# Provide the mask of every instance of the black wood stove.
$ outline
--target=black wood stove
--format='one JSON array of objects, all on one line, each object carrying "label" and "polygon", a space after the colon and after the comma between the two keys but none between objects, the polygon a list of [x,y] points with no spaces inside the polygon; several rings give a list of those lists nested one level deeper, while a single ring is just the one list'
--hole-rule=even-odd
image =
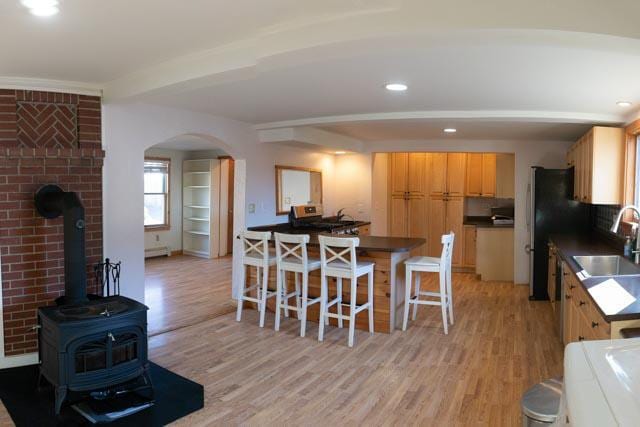
[{"label": "black wood stove", "polygon": [[36,195],[36,208],[44,217],[53,218],[64,215],[64,239],[65,295],[56,301],[56,306],[38,308],[39,334],[40,376],[50,382],[55,388],[55,414],[59,414],[61,406],[70,392],[85,394],[98,399],[105,399],[129,392],[144,390],[148,397],[152,393],[147,352],[147,307],[137,301],[118,295],[106,297],[86,294],[86,261],[84,247],[84,209],[77,195],[71,192],[65,192],[51,184],[40,189]]}]

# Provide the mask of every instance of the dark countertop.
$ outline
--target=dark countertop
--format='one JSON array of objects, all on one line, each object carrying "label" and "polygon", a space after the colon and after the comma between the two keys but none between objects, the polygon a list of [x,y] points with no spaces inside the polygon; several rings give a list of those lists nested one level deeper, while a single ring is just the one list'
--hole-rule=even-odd
[{"label": "dark countertop", "polygon": [[[608,322],[625,320],[640,319],[640,276],[613,276],[609,277],[590,277],[580,281],[602,316]],[[549,240],[554,243],[557,248],[558,253],[575,274],[582,270],[572,257],[582,255],[622,255],[622,249],[613,242],[607,241],[596,235],[552,235]],[[587,290],[612,278],[614,278],[616,282],[637,299],[636,301],[626,307],[616,314],[608,315],[603,312],[599,303]]]},{"label": "dark countertop", "polygon": [[463,221],[463,225],[470,225],[475,226],[481,228],[514,228],[514,224],[494,224],[490,216],[465,216]]},{"label": "dark countertop", "polygon": [[[360,240],[359,250],[375,251],[382,252],[407,252],[425,244],[426,240],[422,238],[406,238],[382,236],[357,236]],[[295,234],[310,234],[309,246],[319,246],[318,236],[320,233],[318,230],[293,228],[287,223],[280,224],[252,227],[247,228],[252,231],[268,231]],[[370,224],[369,222],[359,221],[355,225],[351,225],[343,228],[351,228]],[[336,237],[350,237],[352,236],[337,233]]]},{"label": "dark countertop", "polygon": [[[316,229],[310,228],[295,228],[291,226],[288,222],[275,224],[265,225],[260,226],[248,227],[248,230],[253,231],[268,231],[284,233],[295,234],[310,234],[322,232],[323,230]],[[372,224],[371,222],[365,221],[355,221],[352,223],[346,224],[345,226],[333,229],[335,231],[339,231],[356,227],[359,227]]]}]

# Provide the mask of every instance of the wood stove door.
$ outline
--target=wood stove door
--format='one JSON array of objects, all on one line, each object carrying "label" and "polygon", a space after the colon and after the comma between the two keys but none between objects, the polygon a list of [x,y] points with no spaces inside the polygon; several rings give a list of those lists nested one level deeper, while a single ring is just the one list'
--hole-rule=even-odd
[{"label": "wood stove door", "polygon": [[140,374],[141,366],[146,363],[146,336],[139,327],[127,327],[110,331],[106,331],[77,340],[70,345],[67,352],[69,359],[69,385],[75,385],[80,389],[88,389],[97,388],[127,380]]}]

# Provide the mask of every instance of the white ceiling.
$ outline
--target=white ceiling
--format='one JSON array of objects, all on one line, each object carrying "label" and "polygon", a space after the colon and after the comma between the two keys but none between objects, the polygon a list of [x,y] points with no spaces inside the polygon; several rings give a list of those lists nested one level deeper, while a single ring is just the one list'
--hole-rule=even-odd
[{"label": "white ceiling", "polygon": [[[162,0],[61,0],[61,14],[48,19],[33,17],[15,0],[0,1],[0,87],[13,77],[87,83],[104,90],[106,102],[146,102],[200,111],[274,128],[294,125],[291,120],[300,120],[299,125],[315,125],[367,140],[393,136],[407,138],[433,134],[446,121],[462,129],[454,138],[501,135],[510,138],[516,131],[535,139],[568,139],[580,131],[580,124],[625,122],[637,112],[640,105],[640,24],[640,1],[571,0],[534,2],[458,0],[261,0],[193,0],[186,2]],[[388,93],[381,86],[391,80],[403,80],[411,86],[407,93]],[[634,101],[634,107],[623,110],[614,104],[621,99]],[[372,124],[387,113],[404,120]],[[474,118],[473,133],[464,120]]]},{"label": "white ceiling", "polygon": [[183,151],[202,151],[215,152],[219,155],[226,155],[228,154],[216,147],[212,142],[205,139],[190,135],[182,135],[182,136],[170,139],[170,140],[154,145],[151,149],[163,149]]}]

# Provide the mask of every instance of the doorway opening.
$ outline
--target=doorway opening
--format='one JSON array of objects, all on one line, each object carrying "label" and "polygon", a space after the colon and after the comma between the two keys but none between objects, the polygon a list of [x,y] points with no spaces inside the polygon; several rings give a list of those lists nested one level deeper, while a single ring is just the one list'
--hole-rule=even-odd
[{"label": "doorway opening", "polygon": [[191,136],[182,136],[153,146],[145,151],[144,173],[144,219],[145,239],[145,304],[149,306],[148,329],[150,336],[193,325],[212,318],[232,312],[236,308],[232,298],[232,261],[234,226],[234,190],[235,160],[231,155],[210,141]]}]

